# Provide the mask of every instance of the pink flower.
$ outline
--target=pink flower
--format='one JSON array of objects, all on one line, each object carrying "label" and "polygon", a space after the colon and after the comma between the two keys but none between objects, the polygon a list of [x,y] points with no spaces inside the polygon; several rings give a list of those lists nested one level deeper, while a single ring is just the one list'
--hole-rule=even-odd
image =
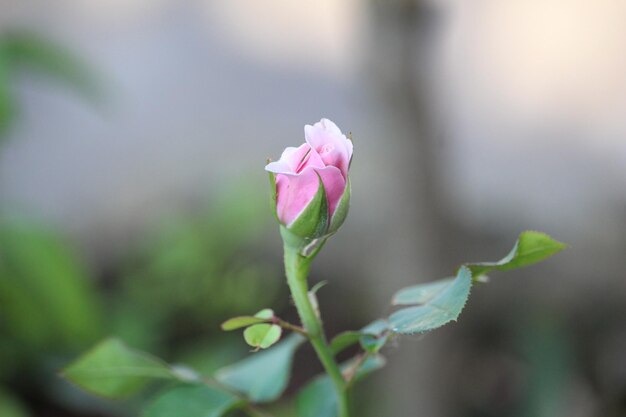
[{"label": "pink flower", "polygon": [[327,119],[323,119],[312,126],[306,125],[304,130],[306,142],[298,147],[289,147],[284,150],[279,161],[269,163],[264,169],[275,174],[276,190],[276,207],[278,219],[288,227],[294,223],[311,203],[318,192],[320,178],[324,187],[328,212],[326,218],[330,220],[329,227],[332,223],[334,231],[344,219],[347,208],[341,210],[341,219],[334,218],[342,198],[347,189],[349,195],[348,172],[353,151],[353,145],[333,122]]}]

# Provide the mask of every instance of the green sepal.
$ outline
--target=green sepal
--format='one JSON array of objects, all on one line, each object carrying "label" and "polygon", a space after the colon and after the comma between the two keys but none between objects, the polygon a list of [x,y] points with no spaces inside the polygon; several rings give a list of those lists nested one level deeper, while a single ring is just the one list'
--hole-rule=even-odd
[{"label": "green sepal", "polygon": [[350,201],[351,193],[351,185],[349,177],[346,180],[346,184],[344,192],[341,197],[337,205],[330,221],[330,225],[328,230],[328,234],[334,234],[344,222],[349,210]]},{"label": "green sepal", "polygon": [[299,237],[309,239],[315,239],[325,235],[328,230],[329,216],[328,203],[324,186],[320,176],[316,173],[318,180],[318,189],[314,197],[300,214],[286,229],[292,234]]},{"label": "green sepal", "polygon": [[[276,174],[272,172],[268,172],[269,176],[270,186],[271,191],[270,198],[270,203],[272,212],[277,221],[280,223],[280,221],[278,217],[277,208],[277,199],[276,178]],[[268,158],[268,162],[269,164],[269,160]]]}]

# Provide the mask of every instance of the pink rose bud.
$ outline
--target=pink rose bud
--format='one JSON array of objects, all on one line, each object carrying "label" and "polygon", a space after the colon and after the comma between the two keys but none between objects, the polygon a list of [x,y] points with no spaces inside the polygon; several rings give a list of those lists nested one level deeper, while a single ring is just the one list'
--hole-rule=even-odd
[{"label": "pink rose bud", "polygon": [[312,126],[305,125],[305,136],[306,142],[298,147],[289,147],[284,150],[279,161],[268,163],[264,169],[270,172],[275,188],[276,215],[278,219],[290,232],[305,238],[316,238],[334,233],[343,222],[347,214],[350,196],[350,188],[348,174],[353,151],[353,145],[333,122],[327,119],[323,119]]}]

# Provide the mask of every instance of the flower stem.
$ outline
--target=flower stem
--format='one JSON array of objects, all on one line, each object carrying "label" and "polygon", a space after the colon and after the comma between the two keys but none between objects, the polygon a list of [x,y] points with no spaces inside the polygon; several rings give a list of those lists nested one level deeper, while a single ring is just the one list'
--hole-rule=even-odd
[{"label": "flower stem", "polygon": [[334,358],[332,351],[327,342],[322,328],[321,321],[309,298],[307,282],[307,278],[312,258],[302,256],[298,250],[285,244],[285,267],[288,284],[303,326],[307,333],[310,341],[325,370],[331,379],[338,399],[338,417],[349,417],[349,407],[347,387],[346,382]]}]

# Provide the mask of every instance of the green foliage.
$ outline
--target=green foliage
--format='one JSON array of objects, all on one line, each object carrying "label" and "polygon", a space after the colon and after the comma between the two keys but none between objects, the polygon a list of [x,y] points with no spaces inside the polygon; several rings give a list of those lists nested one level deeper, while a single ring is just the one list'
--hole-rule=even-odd
[{"label": "green foliage", "polygon": [[143,413],[143,417],[172,417],[176,416],[187,417],[221,417],[231,410],[242,404],[242,400],[232,394],[204,385],[181,385],[167,391],[161,395],[148,405]]},{"label": "green foliage", "polygon": [[253,316],[241,316],[232,318],[222,323],[221,328],[225,331],[229,331],[238,329],[250,326],[255,324],[264,323],[271,321],[271,319],[260,318]]},{"label": "green foliage", "polygon": [[232,318],[222,323],[221,328],[225,331],[229,331],[241,328],[250,326],[256,324],[270,322],[274,315],[273,310],[269,309],[263,309],[257,313],[253,316],[241,316]]},{"label": "green foliage", "polygon": [[178,348],[172,356],[172,361],[179,364],[185,364],[201,375],[212,375],[218,370],[241,359],[245,355],[249,353],[249,349],[245,343],[241,343],[239,337],[232,335],[225,335],[220,332],[213,334],[208,334],[202,339],[186,343]]},{"label": "green foliage", "polygon": [[359,342],[360,339],[363,335],[363,333],[359,331],[346,331],[339,334],[332,339],[330,345],[332,351],[334,355],[338,354],[349,347]]},{"label": "green foliage", "polygon": [[414,333],[432,330],[457,319],[469,296],[472,281],[478,281],[487,273],[493,270],[507,270],[527,266],[538,262],[564,249],[566,245],[541,232],[527,231],[520,234],[511,252],[501,260],[496,262],[468,263],[459,268],[456,277],[405,288],[395,294],[392,303],[398,305],[417,305],[396,311],[389,318],[389,325],[393,332],[400,333]]},{"label": "green foliage", "polygon": [[272,319],[275,315],[273,310],[268,308],[264,309],[263,309],[256,313],[254,317],[265,320]]},{"label": "green foliage", "polygon": [[361,346],[366,352],[371,353],[376,353],[380,351],[384,346],[387,342],[390,336],[390,332],[385,332],[379,335],[374,335],[366,334],[361,337],[359,341]]},{"label": "green foliage", "polygon": [[[167,353],[186,362],[189,345],[185,332],[193,337],[201,332],[205,335],[201,343],[194,339],[194,363],[208,375],[239,357],[243,350],[232,346],[236,339],[215,335],[217,324],[222,317],[233,312],[254,310],[273,302],[280,282],[278,273],[248,256],[267,223],[257,221],[259,206],[256,202],[254,189],[231,187],[212,204],[207,215],[187,216],[163,229],[157,242],[136,258],[136,251],[130,250],[129,255],[137,269],[125,268],[138,273],[120,276],[120,265],[113,265],[109,271],[106,289],[96,290],[96,280],[80,260],[76,251],[54,232],[31,222],[0,221],[0,364],[0,379],[13,378],[19,374],[27,386],[36,385],[48,390],[46,382],[28,380],[38,377],[41,366],[57,368],[60,360],[74,356],[108,334],[120,335],[131,344],[155,352],[166,352],[166,341],[176,338],[177,344]],[[112,388],[106,388],[107,382],[89,381],[89,371],[80,368],[75,376],[70,369],[68,377],[82,378],[76,384],[96,384],[96,388],[82,387],[103,396],[118,395]],[[171,367],[171,379],[184,380],[192,375],[180,367]],[[105,316],[101,308],[104,304],[110,313]],[[129,379],[137,381],[142,378],[138,375]],[[185,321],[177,320],[183,314]],[[104,380],[110,376],[104,372]]]},{"label": "green foliage", "polygon": [[423,304],[427,303],[449,286],[454,281],[455,277],[443,279],[441,280],[420,284],[405,288],[399,291],[393,296],[392,303],[394,305],[410,305]]},{"label": "green foliage", "polygon": [[[297,397],[296,402],[298,417],[337,417],[337,397],[330,378],[326,375],[320,375],[314,379],[301,390]],[[380,356],[369,356],[357,369],[355,375],[355,382],[361,379],[370,373],[384,366],[385,360]],[[355,358],[341,365],[342,370],[345,371],[357,365]]]},{"label": "green foliage", "polygon": [[140,252],[129,257],[122,283],[126,297],[125,302],[156,322],[158,327],[184,316],[184,326],[179,331],[189,328],[209,332],[216,328],[221,318],[235,315],[243,311],[253,311],[275,301],[282,279],[276,268],[254,258],[249,249],[259,243],[268,222],[258,220],[258,212],[262,210],[262,200],[257,191],[247,186],[233,186],[218,195],[206,210],[197,214],[177,217],[166,222],[147,238]]},{"label": "green foliage", "polygon": [[[296,332],[270,348],[281,337],[282,329],[273,321],[277,319],[271,309],[263,309],[254,316],[235,317],[221,324],[224,330],[245,328],[244,337],[247,343],[256,348],[270,349],[255,353],[239,362],[216,371],[214,377],[217,383],[199,384],[208,380],[189,368],[182,366],[170,366],[152,357],[130,349],[117,340],[105,341],[65,370],[64,375],[74,383],[92,392],[105,396],[119,398],[138,392],[153,379],[172,380],[184,383],[170,388],[158,397],[145,409],[144,417],[168,417],[172,415],[183,415],[193,417],[220,417],[235,409],[250,407],[248,402],[261,403],[274,401],[284,392],[289,380],[294,354],[305,338]],[[473,281],[487,272],[496,269],[509,269],[535,263],[562,249],[563,245],[542,234],[535,232],[526,232],[521,235],[512,252],[501,261],[490,263],[474,263],[461,266],[455,277],[402,289],[393,296],[393,304],[403,306],[387,319],[376,320],[360,330],[341,333],[332,340],[330,347],[334,355],[358,343],[364,351],[340,366],[349,388],[361,378],[384,365],[384,359],[378,353],[393,335],[430,331],[457,319],[466,303]],[[312,380],[297,396],[296,404],[299,417],[337,417],[339,403],[335,386],[327,374]],[[320,287],[316,287],[307,293],[312,303],[316,304],[315,291]]]},{"label": "green foliage", "polygon": [[218,371],[215,376],[219,382],[231,388],[244,394],[254,402],[265,402],[272,401],[278,398],[287,386],[291,369],[294,354],[297,349],[306,339],[297,334],[292,334],[274,347],[268,350],[256,353],[235,364]]},{"label": "green foliage", "polygon": [[469,263],[466,265],[471,271],[475,279],[494,270],[505,271],[531,265],[539,262],[565,249],[567,245],[553,239],[548,235],[544,233],[535,231],[526,231],[521,233],[513,248],[509,254],[497,262],[491,262]]},{"label": "green foliage", "polygon": [[389,323],[385,320],[379,319],[366,326],[361,330],[362,336],[359,340],[362,348],[367,352],[371,354],[377,353],[386,343],[390,336],[389,329]]},{"label": "green foliage", "polygon": [[389,318],[389,325],[392,331],[396,333],[407,334],[429,331],[440,327],[449,322],[457,319],[466,303],[470,291],[472,280],[472,276],[470,270],[466,267],[461,267],[455,279],[445,287],[431,299],[420,305],[399,310],[393,313]]},{"label": "green foliage", "polygon": [[4,222],[0,227],[0,303],[3,313],[0,319],[0,345],[4,345],[5,349],[14,350],[15,357],[44,351],[84,349],[98,338],[103,328],[103,317],[92,282],[85,268],[70,247],[54,233],[48,230],[21,222]]},{"label": "green foliage", "polygon": [[303,388],[298,395],[296,404],[298,417],[337,417],[337,400],[335,391],[330,378],[325,375],[320,375]]},{"label": "green foliage", "polygon": [[282,329],[280,326],[273,324],[255,324],[245,329],[244,336],[245,341],[251,346],[257,348],[266,349],[276,343],[280,338],[282,334]]},{"label": "green foliage", "polygon": [[8,394],[0,390],[0,416],[5,417],[29,417],[29,414],[19,401]]},{"label": "green foliage", "polygon": [[154,379],[174,379],[175,375],[167,364],[158,359],[139,351],[131,349],[117,339],[107,339],[99,344],[76,361],[63,370],[63,376],[75,384],[88,391],[109,398],[125,398],[137,393]]},{"label": "green foliage", "polygon": [[[104,397],[116,399],[126,398],[139,392],[152,382],[161,381],[176,381],[180,383],[165,390],[144,409],[143,417],[168,417],[174,415],[217,417],[222,416],[231,410],[247,404],[245,400],[223,389],[206,385],[205,379],[193,370],[181,365],[173,366],[143,352],[129,348],[118,339],[107,339],[99,344],[65,369],[62,374],[65,378],[87,391]],[[281,360],[280,350],[278,355],[267,356],[265,366],[271,368],[275,359]]]},{"label": "green foliage", "polygon": [[379,319],[369,324],[359,331],[348,331],[341,333],[331,340],[330,346],[332,351],[336,355],[347,348],[357,343],[359,343],[364,350],[369,353],[376,353],[382,348],[387,341],[389,336],[389,326],[386,320]]}]

